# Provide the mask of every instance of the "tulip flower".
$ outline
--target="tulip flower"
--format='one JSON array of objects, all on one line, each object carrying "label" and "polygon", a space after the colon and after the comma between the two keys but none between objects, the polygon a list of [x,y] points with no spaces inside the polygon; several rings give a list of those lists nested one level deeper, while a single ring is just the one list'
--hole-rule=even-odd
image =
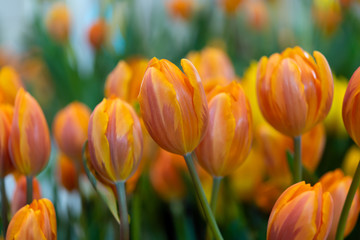
[{"label": "tulip flower", "polygon": [[253,135],[252,130],[252,119],[250,106],[242,88],[239,83],[233,82],[225,87],[218,87],[214,89],[208,97],[209,106],[209,122],[207,132],[199,145],[196,149],[196,154],[200,165],[209,173],[215,177],[224,177],[234,172],[245,160],[250,150]]},{"label": "tulip flower", "polygon": [[67,41],[69,36],[70,30],[71,18],[70,13],[67,7],[64,3],[58,2],[52,5],[47,14],[45,25],[46,23],[46,28],[51,37],[55,40],[61,43]]},{"label": "tulip flower", "polygon": [[127,211],[126,202],[125,181],[135,173],[141,158],[143,146],[143,139],[140,122],[135,112],[129,104],[117,98],[111,98],[109,99],[104,99],[101,103],[97,105],[90,118],[88,133],[88,143],[90,155],[90,161],[92,166],[98,175],[110,184],[115,184],[118,193],[119,213],[121,220],[120,234],[124,240],[129,238],[128,216]]},{"label": "tulip flower", "polygon": [[194,7],[194,1],[192,0],[172,0],[168,2],[167,3],[167,8],[171,16],[175,18],[180,18],[184,20],[186,20],[190,18]]},{"label": "tulip flower", "polygon": [[[17,181],[16,186],[11,203],[11,212],[13,216],[18,210],[26,205],[26,195],[27,187],[26,178],[25,176],[21,176]],[[41,188],[40,184],[36,178],[32,178],[33,190],[33,199],[37,199],[35,200],[41,199],[42,194],[41,193]]]},{"label": "tulip flower", "polygon": [[329,0],[325,1],[321,0],[314,0],[313,3],[312,9],[313,13],[313,17],[315,21],[315,24],[323,30],[326,34],[330,34],[334,32],[337,28],[341,22],[342,18],[342,12],[341,5],[339,0]]},{"label": "tulip flower", "polygon": [[333,215],[333,202],[329,192],[323,192],[321,182],[312,187],[304,182],[299,182],[289,187],[278,199],[273,208],[268,222],[267,233],[267,240],[282,239],[326,239],[330,231]]},{"label": "tulip flower", "polygon": [[269,19],[268,9],[266,5],[265,0],[259,0],[257,1],[247,1],[245,6],[246,12],[247,21],[249,25],[250,25],[252,29],[259,31],[263,29],[268,25]]},{"label": "tulip flower", "polygon": [[13,107],[10,105],[0,105],[0,178],[3,178],[8,174],[14,170],[14,166],[11,161],[8,148],[8,143],[10,135],[11,126],[13,111]]},{"label": "tulip flower", "polygon": [[14,216],[10,222],[6,237],[6,240],[24,239],[31,240],[39,239],[50,240],[56,240],[57,238],[56,216],[54,207],[50,200],[46,199],[42,199],[38,200],[35,199],[30,205],[27,205],[20,209]]},{"label": "tulip flower", "polygon": [[89,108],[85,105],[79,102],[73,102],[67,106],[63,109],[59,111],[55,117],[53,124],[53,129],[54,137],[61,151],[62,152],[76,162],[80,163],[82,158],[82,148],[84,144],[87,139],[87,133],[89,120],[91,112]]},{"label": "tulip flower", "polygon": [[97,21],[92,24],[88,32],[88,38],[91,45],[94,49],[99,50],[100,48],[104,43],[106,39],[106,32],[107,28],[106,23],[104,19],[98,19]]},{"label": "tulip flower", "polygon": [[14,103],[17,92],[22,86],[21,80],[19,75],[18,74],[15,70],[15,69],[10,66],[5,66],[0,69],[0,103],[5,103],[13,105]]},{"label": "tulip flower", "polygon": [[140,58],[132,58],[128,62],[120,61],[112,72],[108,76],[106,80],[105,87],[105,96],[110,97],[114,96],[118,97],[132,105],[137,101],[142,80],[146,70],[147,66],[147,60]]},{"label": "tulip flower", "polygon": [[[352,178],[348,176],[344,176],[343,172],[339,169],[331,172],[326,173],[320,180],[323,187],[323,190],[328,192],[331,194],[333,201],[335,207],[334,210],[333,220],[331,228],[330,233],[327,239],[331,240],[335,239],[338,224],[340,216],[345,200],[347,194],[349,190],[352,180]],[[360,209],[360,194],[358,190],[357,190],[354,198],[352,202],[344,234],[344,239],[353,229],[357,221]]]},{"label": "tulip flower", "polygon": [[242,0],[219,0],[219,3],[226,13],[230,15],[234,15],[237,11],[239,7],[239,6],[242,2]]},{"label": "tulip flower", "polygon": [[70,192],[78,188],[78,179],[79,171],[77,170],[75,165],[73,161],[63,153],[60,153],[58,157],[57,168],[57,177],[59,182],[66,190]]},{"label": "tulip flower", "polygon": [[356,168],[360,160],[360,150],[358,146],[354,145],[347,150],[344,160],[342,164],[342,168],[345,174],[352,177],[354,176]]}]

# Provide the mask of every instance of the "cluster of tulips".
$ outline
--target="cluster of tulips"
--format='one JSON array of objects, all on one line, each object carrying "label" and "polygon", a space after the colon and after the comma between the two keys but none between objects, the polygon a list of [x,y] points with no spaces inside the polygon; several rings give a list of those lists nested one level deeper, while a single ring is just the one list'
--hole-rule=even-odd
[{"label": "cluster of tulips", "polygon": [[[277,199],[275,205],[262,203],[272,209],[268,224],[267,239],[341,239],[352,231],[356,223],[360,208],[360,197],[357,189],[360,181],[360,166],[355,172],[353,179],[339,170],[328,172],[313,186],[304,182],[305,175],[311,175],[318,164],[309,158],[320,158],[319,150],[306,152],[312,144],[318,145],[315,149],[321,149],[324,144],[324,129],[320,123],[324,120],[331,108],[334,92],[333,76],[326,59],[320,52],[314,52],[314,58],[298,46],[261,59],[256,68],[256,89],[246,88],[246,82],[239,83],[228,63],[210,66],[211,61],[202,61],[207,53],[219,50],[207,49],[201,53],[193,52],[181,61],[182,71],[170,61],[154,58],[150,60],[121,61],[107,78],[105,85],[105,97],[92,111],[82,103],[74,102],[63,109],[56,115],[53,125],[53,134],[59,150],[58,175],[63,186],[69,190],[79,189],[79,175],[85,172],[93,186],[103,198],[120,224],[121,239],[129,239],[129,225],[126,194],[139,177],[144,166],[143,152],[146,158],[155,158],[155,142],[162,148],[159,159],[153,165],[150,177],[155,189],[167,199],[177,198],[185,192],[181,183],[172,188],[171,183],[181,181],[172,169],[180,166],[188,169],[204,217],[209,227],[208,234],[216,239],[224,239],[214,217],[221,181],[224,177],[236,174],[241,165],[256,158],[248,156],[252,147],[258,147],[257,138],[272,142],[268,148],[282,148],[284,159],[268,163],[274,178],[286,179],[281,184],[287,188]],[[20,82],[7,81],[8,85],[1,85],[0,128],[0,171],[2,206],[2,220],[7,239],[57,239],[55,208],[49,199],[40,199],[39,186],[35,178],[47,165],[51,148],[50,134],[43,112],[35,99],[23,89]],[[360,115],[357,110],[360,99],[360,68],[351,79],[347,88],[342,109],[342,115],[346,129],[356,144],[360,145]],[[5,192],[4,177],[13,171],[18,178],[17,195],[12,203],[13,216],[7,228],[8,213]],[[210,204],[201,183],[204,175],[213,179]],[[267,125],[259,129],[259,134],[253,134],[259,120],[252,117],[258,110],[274,129]],[[286,144],[279,144],[268,136],[270,135]],[[1,79],[17,79],[9,76]],[[271,155],[271,149],[263,150]],[[230,61],[225,57],[221,61]],[[0,75],[5,74],[2,68]],[[8,75],[13,73],[7,69]]]}]

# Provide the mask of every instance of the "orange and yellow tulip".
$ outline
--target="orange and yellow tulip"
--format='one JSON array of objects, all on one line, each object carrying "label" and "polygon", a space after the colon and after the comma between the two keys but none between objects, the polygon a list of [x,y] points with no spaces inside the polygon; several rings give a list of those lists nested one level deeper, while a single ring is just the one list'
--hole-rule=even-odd
[{"label": "orange and yellow tulip", "polygon": [[60,153],[58,157],[57,168],[57,177],[59,182],[66,190],[70,192],[78,188],[78,175],[79,173],[74,162],[68,157],[64,154]]},{"label": "orange and yellow tulip", "polygon": [[34,176],[41,172],[43,168],[47,165],[49,159],[51,147],[49,131],[45,117],[41,108],[37,102],[29,93],[22,89],[20,89],[17,94],[15,102],[14,112],[9,141],[9,150],[11,159],[17,171],[26,176]]},{"label": "orange and yellow tulip", "polygon": [[5,66],[0,69],[0,103],[5,103],[13,105],[14,103],[17,92],[22,86],[22,83],[20,77],[16,71],[15,70],[15,69],[10,66]]},{"label": "orange and yellow tulip", "polygon": [[46,18],[46,22],[45,22],[47,30],[51,37],[55,40],[62,43],[68,40],[69,35],[70,31],[71,18],[70,13],[67,7],[64,3],[60,2],[57,2],[52,5],[47,14]]},{"label": "orange and yellow tulip", "polygon": [[267,240],[284,239],[326,239],[330,231],[333,217],[333,202],[330,193],[323,191],[321,183],[317,183],[314,187],[312,187],[304,182],[299,182],[289,187],[278,199],[273,208],[268,222],[267,235]]},{"label": "orange and yellow tulip", "polygon": [[82,148],[84,144],[87,139],[87,133],[90,115],[91,113],[90,109],[85,105],[79,102],[73,102],[67,106],[63,109],[59,111],[55,117],[53,124],[53,131],[56,142],[62,152],[73,160],[81,162],[82,158]]},{"label": "orange and yellow tulip", "polygon": [[143,137],[140,122],[135,112],[130,105],[118,98],[105,99],[100,103],[96,107],[91,115],[88,130],[88,142],[91,164],[97,174],[111,185],[117,182],[123,182],[133,175],[137,168],[142,156],[143,142]]},{"label": "orange and yellow tulip", "polygon": [[268,9],[266,5],[265,0],[259,0],[255,1],[247,1],[245,6],[248,24],[254,29],[259,31],[263,29],[268,25],[269,19]]},{"label": "orange and yellow tulip", "polygon": [[88,39],[92,47],[97,50],[103,45],[106,39],[107,27],[106,23],[104,19],[98,19],[97,21],[93,23],[89,29],[88,34]]},{"label": "orange and yellow tulip", "polygon": [[[326,173],[319,181],[323,185],[323,190],[328,192],[331,194],[335,208],[334,207],[333,216],[332,226],[330,232],[330,233],[327,239],[331,240],[335,239],[337,229],[340,217],[341,212],[343,208],[344,203],[352,181],[352,178],[348,176],[344,176],[343,172],[339,169],[331,172]],[[359,191],[357,191],[353,200],[347,220],[345,229],[344,238],[353,230],[357,221],[360,209],[360,198]]]},{"label": "orange and yellow tulip", "polygon": [[146,70],[147,66],[147,60],[142,58],[131,58],[128,62],[120,61],[115,68],[107,77],[105,85],[105,96],[108,97],[116,96],[129,103],[134,104],[137,100],[142,80]]},{"label": "orange and yellow tulip", "polygon": [[31,240],[35,240],[39,239],[46,240],[56,240],[57,236],[56,215],[54,207],[50,200],[46,199],[42,199],[38,200],[34,200],[30,205],[27,205],[22,208],[15,214],[10,223],[7,231],[6,240],[24,239]]},{"label": "orange and yellow tulip", "polygon": [[0,178],[3,178],[8,174],[14,170],[14,167],[11,161],[8,148],[8,143],[10,135],[11,124],[13,115],[13,107],[10,105],[0,105]]},{"label": "orange and yellow tulip", "polygon": [[251,111],[250,106],[244,92],[239,83],[233,82],[224,87],[218,86],[208,95],[209,119],[208,128],[204,137],[195,151],[200,165],[209,173],[215,177],[224,177],[234,172],[245,160],[250,150],[253,136]]},{"label": "orange and yellow tulip", "polygon": [[172,0],[168,2],[167,3],[167,8],[171,16],[175,18],[179,17],[180,18],[184,20],[186,20],[190,18],[193,11],[194,5],[194,1],[192,0]]},{"label": "orange and yellow tulip", "polygon": [[345,127],[350,136],[359,147],[360,145],[360,124],[359,126],[360,118],[360,112],[358,111],[358,107],[360,103],[359,95],[360,89],[360,66],[354,73],[351,78],[348,85],[344,98],[342,112],[343,119]]},{"label": "orange and yellow tulip", "polygon": [[[13,216],[18,210],[26,205],[26,189],[27,185],[26,178],[25,176],[21,176],[17,182],[16,186],[11,203],[11,212]],[[41,192],[41,187],[37,179],[35,177],[32,179],[33,187],[33,199],[40,199],[42,195]]]},{"label": "orange and yellow tulip", "polygon": [[312,9],[314,21],[316,25],[322,29],[326,34],[330,34],[334,32],[337,28],[341,22],[342,18],[342,13],[341,4],[339,0],[314,0]]},{"label": "orange and yellow tulip", "polygon": [[332,103],[333,95],[333,80],[330,68],[326,59],[320,52],[315,51],[314,55],[316,63],[313,57],[299,47],[289,48],[280,54],[276,53],[269,58],[263,56],[258,64],[257,85],[257,93],[259,105],[264,117],[275,129],[288,136],[292,137],[296,137],[308,131],[325,118],[329,111]]},{"label": "orange and yellow tulip", "polygon": [[175,154],[184,155],[191,152],[197,147],[204,135],[207,127],[208,119],[208,108],[205,93],[198,72],[190,61],[183,59],[181,63],[184,73],[170,61],[153,58],[149,63],[141,87],[139,95],[139,101],[142,118],[149,133],[154,140],[164,149]]}]

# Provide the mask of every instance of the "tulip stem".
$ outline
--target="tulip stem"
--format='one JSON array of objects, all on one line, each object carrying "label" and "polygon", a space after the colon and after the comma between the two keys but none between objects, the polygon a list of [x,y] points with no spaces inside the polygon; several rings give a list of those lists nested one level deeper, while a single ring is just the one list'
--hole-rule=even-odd
[{"label": "tulip stem", "polygon": [[5,240],[8,224],[8,202],[6,194],[6,189],[4,176],[0,178],[1,197],[1,214],[2,220],[3,234]]},{"label": "tulip stem", "polygon": [[129,240],[129,227],[128,214],[126,198],[125,183],[126,182],[122,181],[120,182],[116,182],[116,187],[118,199],[118,208],[120,219],[120,239],[123,240]]},{"label": "tulip stem", "polygon": [[293,177],[294,183],[297,183],[301,181],[302,179],[302,168],[301,149],[301,136],[299,136],[294,138],[294,175]]},{"label": "tulip stem", "polygon": [[26,195],[26,202],[27,204],[31,204],[33,197],[33,177],[31,176],[26,176],[26,184],[27,188]]},{"label": "tulip stem", "polygon": [[351,184],[345,201],[340,217],[337,229],[336,236],[335,240],[340,240],[344,238],[344,234],[348,216],[352,203],[360,182],[360,160],[358,164],[358,165]]},{"label": "tulip stem", "polygon": [[211,199],[210,203],[211,209],[214,215],[215,215],[216,208],[217,204],[218,195],[220,187],[220,185],[222,178],[220,177],[213,177],[213,183],[212,190]]},{"label": "tulip stem", "polygon": [[196,171],[195,166],[193,160],[192,153],[187,153],[189,154],[184,155],[185,160],[191,176],[193,184],[194,184],[196,192],[206,218],[207,223],[211,229],[216,240],[223,240],[223,238],[215,220],[214,216],[208,203],[203,189],[198,175]]}]

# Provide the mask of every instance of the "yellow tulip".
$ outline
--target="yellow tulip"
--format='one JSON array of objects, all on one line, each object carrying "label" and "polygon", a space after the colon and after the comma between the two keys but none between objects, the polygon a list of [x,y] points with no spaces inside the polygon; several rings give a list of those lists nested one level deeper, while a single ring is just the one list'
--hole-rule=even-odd
[{"label": "yellow tulip", "polygon": [[354,145],[348,150],[345,156],[345,158],[342,165],[342,168],[345,174],[352,177],[355,173],[355,171],[360,159],[360,150],[358,146]]},{"label": "yellow tulip", "polygon": [[51,37],[55,40],[62,43],[68,40],[70,31],[71,18],[70,13],[67,7],[64,3],[60,2],[58,2],[53,4],[47,14],[46,18],[46,22],[45,22],[47,30]]},{"label": "yellow tulip", "polygon": [[19,75],[18,74],[15,70],[15,69],[10,66],[5,66],[0,69],[0,103],[5,103],[13,105],[14,103],[17,92],[22,86],[21,80]]}]

